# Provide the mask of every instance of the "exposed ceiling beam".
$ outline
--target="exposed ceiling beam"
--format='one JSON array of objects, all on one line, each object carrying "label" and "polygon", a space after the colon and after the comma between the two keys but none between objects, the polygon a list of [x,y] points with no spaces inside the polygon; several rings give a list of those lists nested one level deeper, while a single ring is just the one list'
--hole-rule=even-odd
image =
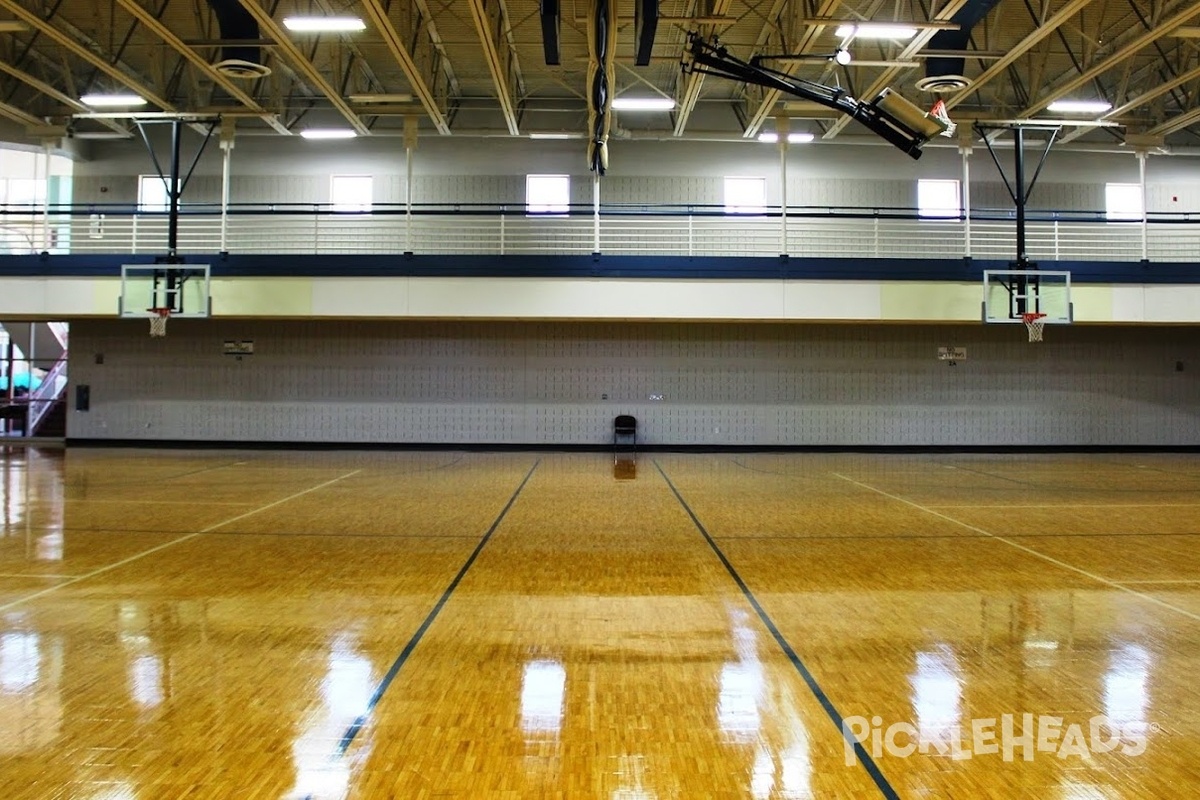
[{"label": "exposed ceiling beam", "polygon": [[1022,118],[1030,116],[1047,107],[1054,101],[1064,97],[1135,54],[1145,47],[1164,37],[1168,36],[1185,23],[1200,14],[1200,3],[1192,3],[1175,16],[1129,41],[1107,58],[1043,96],[1017,115]]},{"label": "exposed ceiling beam", "polygon": [[803,24],[811,26],[863,26],[875,24],[883,24],[916,29],[917,30],[959,30],[961,26],[957,23],[942,19],[936,19],[924,22],[911,21],[868,20],[845,18],[833,18],[821,16],[802,19]]},{"label": "exposed ceiling beam", "polygon": [[[756,109],[752,111],[745,123],[743,135],[747,138],[755,137],[766,120],[774,114],[774,109],[781,96],[781,92],[776,89],[768,89],[763,94]],[[789,51],[790,55],[804,55],[811,51],[824,30],[824,25],[809,26]],[[823,0],[820,6],[815,13],[818,18],[828,17],[840,6],[840,0]],[[798,66],[798,62],[785,62],[781,70],[789,75]]]},{"label": "exposed ceiling beam", "polygon": [[191,63],[224,89],[233,98],[250,110],[261,115],[261,119],[279,133],[287,135],[291,132],[275,115],[267,111],[231,79],[216,69],[193,49],[187,45],[154,15],[134,0],[116,0],[123,8]]},{"label": "exposed ceiling beam", "polygon": [[[673,135],[677,137],[682,136],[687,125],[691,114],[700,95],[705,77],[703,73],[693,73],[688,75],[680,96],[676,103],[675,120]],[[715,0],[712,8],[713,16],[724,16],[732,4],[732,0]],[[702,27],[699,31],[700,35],[708,36],[713,32],[711,28]]]},{"label": "exposed ceiling beam", "polygon": [[76,39],[60,30],[36,14],[26,9],[14,0],[0,0],[0,9],[6,10],[31,27],[77,57],[104,73],[129,89],[165,111],[175,111],[174,106],[156,92],[112,64],[107,60],[79,43]]},{"label": "exposed ceiling beam", "polygon": [[388,48],[405,73],[413,93],[417,97],[437,129],[442,135],[449,135],[451,131],[445,117],[432,92],[422,76],[415,62],[384,9],[377,0],[362,0],[364,9],[383,38]]},{"label": "exposed ceiling beam", "polygon": [[1094,0],[1071,0],[1067,4],[1028,35],[980,75],[974,79],[971,85],[944,101],[947,109],[953,108],[995,78],[1005,73],[1011,64],[1023,56],[1070,19],[1090,4]]},{"label": "exposed ceiling beam", "polygon": [[21,109],[6,103],[0,102],[0,116],[4,117],[30,128],[41,128],[47,125],[46,121],[33,116]]},{"label": "exposed ceiling beam", "polygon": [[241,4],[257,21],[261,29],[277,43],[278,48],[292,65],[299,71],[304,80],[326,97],[333,106],[350,124],[360,134],[369,134],[369,129],[361,119],[330,83],[304,54],[288,37],[286,33],[274,20],[270,13],[258,4],[258,0],[238,0]]},{"label": "exposed ceiling beam", "polygon": [[[1200,79],[1200,65],[1174,78],[1147,91],[1127,102],[1103,114],[1099,119],[1104,120],[1116,119],[1132,110],[1145,105],[1165,94],[1191,81]],[[1083,131],[1081,130],[1073,132],[1067,136],[1060,137],[1060,142],[1066,143],[1078,137]],[[1173,120],[1168,120],[1165,125]]]},{"label": "exposed ceiling beam", "polygon": [[[898,61],[910,60],[939,32],[935,27],[919,30],[917,35],[907,43],[897,56]],[[860,94],[860,98],[873,98],[899,76],[903,68],[893,66],[886,69]],[[950,0],[936,12],[930,23],[944,22],[949,21],[969,0]],[[842,116],[823,134],[822,139],[832,139],[852,122],[850,116]],[[906,22],[898,22],[894,24],[909,24]]]},{"label": "exposed ceiling beam", "polygon": [[510,84],[511,51],[504,42],[498,42],[504,22],[502,11],[497,3],[491,3],[491,7],[497,10],[495,15],[490,13],[483,0],[469,0],[471,12],[488,67],[492,77],[499,105],[510,134],[516,137],[520,132]]},{"label": "exposed ceiling beam", "polygon": [[1169,119],[1145,132],[1149,136],[1163,136],[1180,130],[1200,121],[1200,107],[1186,112],[1173,118]]},{"label": "exposed ceiling beam", "polygon": [[[0,72],[3,72],[35,89],[53,99],[78,112],[86,112],[91,110],[89,107],[36,77],[0,60]],[[102,124],[114,131],[129,136],[133,135],[125,128],[118,123],[105,120]]]}]

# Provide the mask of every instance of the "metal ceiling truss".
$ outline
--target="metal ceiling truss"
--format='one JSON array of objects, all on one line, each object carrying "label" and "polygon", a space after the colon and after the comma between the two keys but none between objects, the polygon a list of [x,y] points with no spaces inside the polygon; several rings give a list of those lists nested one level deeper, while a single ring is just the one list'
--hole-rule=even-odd
[{"label": "metal ceiling truss", "polygon": [[0,0],[0,9],[8,12],[79,59],[85,62],[126,88],[138,94],[165,111],[176,111],[175,106],[139,79],[127,73],[82,44],[72,35],[67,33],[26,9],[14,0]]},{"label": "metal ceiling truss", "polygon": [[[405,74],[414,95],[440,134],[447,135],[451,133],[444,108],[431,85],[437,74],[436,61],[446,57],[440,42],[431,38],[425,42],[429,45],[426,58],[427,70],[420,69],[414,55],[405,45],[399,33],[378,0],[362,0],[363,6],[372,23],[383,37],[388,49]],[[436,35],[432,20],[422,0],[417,4],[424,18],[431,37]],[[414,35],[414,42],[421,41]]]},{"label": "metal ceiling truss", "polygon": [[[676,99],[676,105],[673,135],[679,137],[683,135],[702,90],[704,81],[704,74],[700,72],[692,72],[680,86]],[[711,10],[713,16],[723,16],[728,13],[733,0],[714,0]],[[714,25],[699,25],[700,34],[706,37],[714,35],[716,31]]]},{"label": "metal ceiling truss", "polygon": [[509,44],[511,31],[502,0],[468,0],[472,16],[493,82],[499,106],[510,135],[519,135],[518,110],[514,99],[523,96],[523,84],[513,48]]},{"label": "metal ceiling truss", "polygon": [[232,79],[214,68],[208,60],[200,55],[196,50],[186,44],[156,17],[134,0],[115,0],[131,15],[194,66],[200,72],[222,88],[232,98],[238,101],[248,110],[260,115],[260,118],[277,132],[283,134],[290,134],[289,130],[275,115],[264,108]]},{"label": "metal ceiling truss", "polygon": [[241,4],[257,21],[261,29],[276,42],[277,47],[308,84],[325,96],[326,100],[340,113],[358,134],[369,134],[368,127],[344,99],[340,91],[333,87],[307,56],[294,44],[268,11],[261,6],[257,0],[240,0]]},{"label": "metal ceiling truss", "polygon": [[[908,42],[897,56],[897,60],[907,60],[917,55],[939,31],[936,27],[919,29],[917,34]],[[901,67],[893,66],[885,68],[882,73],[875,78],[861,94],[865,97],[873,97],[890,85],[900,75]],[[950,21],[969,0],[949,0],[927,21],[933,23]],[[849,125],[851,118],[843,117],[834,122],[824,134],[823,139],[832,139]]]}]

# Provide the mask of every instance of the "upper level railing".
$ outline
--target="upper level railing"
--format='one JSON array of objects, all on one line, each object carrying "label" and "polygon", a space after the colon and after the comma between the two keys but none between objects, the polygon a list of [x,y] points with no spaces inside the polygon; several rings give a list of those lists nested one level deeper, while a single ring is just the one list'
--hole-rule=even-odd
[{"label": "upper level railing", "polygon": [[[467,204],[373,205],[369,211],[343,211],[326,204],[279,204],[183,205],[179,225],[179,253],[294,254],[377,254],[404,253],[451,255],[587,254],[697,256],[807,256],[841,258],[882,257],[915,259],[971,257],[1002,260],[1015,259],[1015,213],[1010,209],[973,209],[969,216],[927,217],[910,208],[823,207],[789,206],[785,218],[777,205],[750,213],[729,213],[723,206],[618,204],[573,206],[565,213],[529,213],[522,204]],[[1200,259],[1200,212],[1149,213],[1147,219],[1113,221],[1096,211],[1029,211],[1027,215],[1027,253],[1032,260],[1149,261],[1192,261]],[[142,211],[128,203],[27,208],[0,205],[0,229],[10,233],[2,244],[10,252],[162,254],[167,250],[167,213]]]}]

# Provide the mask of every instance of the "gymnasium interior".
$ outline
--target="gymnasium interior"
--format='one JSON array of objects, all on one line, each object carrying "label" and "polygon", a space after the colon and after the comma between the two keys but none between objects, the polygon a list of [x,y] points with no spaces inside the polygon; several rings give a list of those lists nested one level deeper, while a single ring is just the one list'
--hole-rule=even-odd
[{"label": "gymnasium interior", "polygon": [[805,800],[809,798],[1175,799],[1199,793],[1200,520],[1200,4],[1106,0],[458,0],[0,0],[0,787],[11,800],[305,799]]}]

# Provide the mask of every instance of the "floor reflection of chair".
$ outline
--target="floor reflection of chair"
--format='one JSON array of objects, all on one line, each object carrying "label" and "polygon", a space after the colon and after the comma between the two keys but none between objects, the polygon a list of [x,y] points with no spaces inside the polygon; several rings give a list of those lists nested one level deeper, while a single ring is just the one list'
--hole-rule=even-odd
[{"label": "floor reflection of chair", "polygon": [[636,476],[637,419],[631,415],[622,414],[615,417],[613,432],[614,464],[614,479],[621,480],[634,480]]},{"label": "floor reflection of chair", "polygon": [[614,458],[613,473],[614,480],[635,480],[637,476],[637,465],[636,458],[630,455],[623,457],[619,455]]}]

